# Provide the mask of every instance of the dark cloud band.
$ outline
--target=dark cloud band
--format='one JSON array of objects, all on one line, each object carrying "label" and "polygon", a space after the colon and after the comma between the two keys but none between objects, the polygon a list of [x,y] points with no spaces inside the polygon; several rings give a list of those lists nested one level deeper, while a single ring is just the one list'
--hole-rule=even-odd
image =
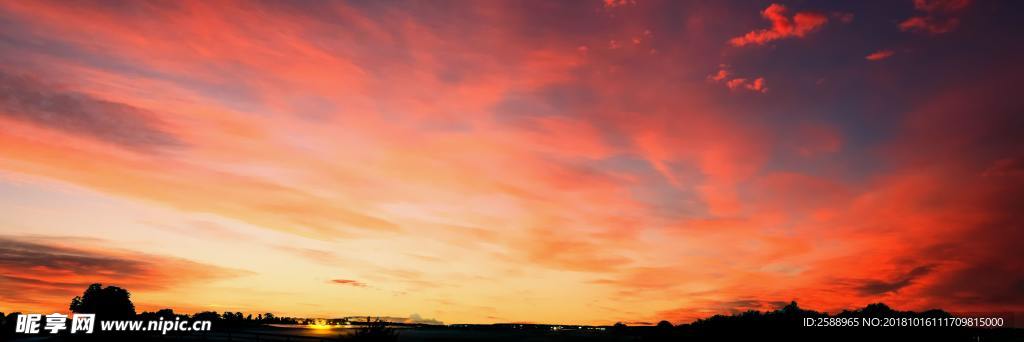
[{"label": "dark cloud band", "polygon": [[0,115],[72,134],[87,136],[102,141],[131,149],[147,149],[181,146],[182,142],[172,134],[160,128],[160,123],[146,110],[128,105],[97,98],[87,94],[52,87],[33,77],[0,71]]}]

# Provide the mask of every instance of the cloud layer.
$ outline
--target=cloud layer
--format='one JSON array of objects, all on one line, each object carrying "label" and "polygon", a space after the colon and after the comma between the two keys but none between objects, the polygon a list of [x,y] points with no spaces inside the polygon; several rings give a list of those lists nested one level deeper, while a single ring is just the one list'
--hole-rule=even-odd
[{"label": "cloud layer", "polygon": [[132,291],[149,291],[167,289],[190,283],[241,276],[248,272],[209,265],[179,258],[94,248],[70,247],[79,242],[73,238],[49,239],[0,236],[0,286],[0,301],[25,308],[60,308],[70,303],[70,298],[81,293],[90,283],[99,283],[127,288]]},{"label": "cloud layer", "polygon": [[[1,297],[2,307],[54,305],[89,281],[119,284],[155,295],[180,281],[224,280],[238,297],[265,299],[294,314],[359,313],[385,307],[401,317],[415,311],[450,322],[481,320],[612,323],[616,321],[688,320],[714,313],[772,308],[795,299],[804,307],[833,311],[883,301],[901,309],[1014,310],[1024,307],[1016,251],[1022,223],[1016,203],[1022,195],[1021,103],[1012,92],[1023,76],[1016,5],[921,1],[881,6],[849,4],[773,4],[767,7],[725,2],[649,2],[633,1],[410,3],[175,2],[108,5],[43,1],[0,2],[0,173],[47,180],[56,191],[33,185],[3,193],[0,233],[14,235],[26,222],[56,230],[81,224],[71,209],[93,205],[66,193],[88,190],[111,200],[107,213],[77,232],[110,241],[107,246],[78,247],[33,240],[3,239],[1,292],[28,291],[32,296]],[[192,262],[144,252],[149,240],[99,230],[165,236],[159,247],[185,254],[209,244]],[[238,272],[210,265],[246,265],[255,254],[256,281],[222,279]],[[171,211],[175,214],[144,216],[135,206]],[[122,226],[117,218],[143,216],[138,226]],[[167,306],[208,304],[183,299]],[[249,248],[243,253],[220,253],[220,249]],[[938,29],[955,18],[954,31]]]}]

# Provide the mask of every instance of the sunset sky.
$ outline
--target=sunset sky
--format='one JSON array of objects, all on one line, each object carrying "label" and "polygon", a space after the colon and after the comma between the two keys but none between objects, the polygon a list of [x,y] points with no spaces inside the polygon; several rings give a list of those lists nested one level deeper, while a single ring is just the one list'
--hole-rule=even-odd
[{"label": "sunset sky", "polygon": [[590,0],[586,1],[150,1],[0,1],[0,312],[66,313],[69,300],[93,281],[128,288],[139,310],[274,312],[278,315],[329,317],[372,315],[433,318],[448,323],[528,322],[608,324],[618,321],[687,321],[717,313],[773,309],[794,299],[809,309],[835,311],[881,301],[897,308],[963,311],[1024,310],[1024,43],[1024,3],[1011,1],[925,0],[826,2]]}]

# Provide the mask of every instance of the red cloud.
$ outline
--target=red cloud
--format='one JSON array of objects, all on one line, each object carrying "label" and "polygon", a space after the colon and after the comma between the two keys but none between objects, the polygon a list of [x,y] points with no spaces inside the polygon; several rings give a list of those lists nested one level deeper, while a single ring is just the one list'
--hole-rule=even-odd
[{"label": "red cloud", "polygon": [[827,16],[821,13],[809,12],[798,12],[791,18],[786,16],[787,10],[785,6],[778,4],[773,4],[762,11],[762,16],[773,24],[771,28],[752,31],[742,36],[732,38],[729,42],[732,46],[741,47],[750,44],[762,45],[768,42],[789,37],[795,37],[799,38],[828,22]]},{"label": "red cloud", "polygon": [[926,12],[953,12],[961,10],[965,8],[970,4],[970,0],[914,0],[915,9]]},{"label": "red cloud", "polygon": [[902,31],[908,31],[923,32],[931,34],[940,34],[949,32],[955,29],[959,24],[959,20],[955,18],[952,18],[941,20],[929,17],[912,17],[900,23],[899,26]]},{"label": "red cloud", "polygon": [[611,8],[629,5],[634,5],[636,4],[635,0],[604,0],[603,3],[604,7]]},{"label": "red cloud", "polygon": [[729,76],[729,72],[728,71],[724,69],[720,69],[718,72],[708,77],[710,80],[715,81],[721,81],[725,79]]},{"label": "red cloud", "polygon": [[894,55],[894,51],[890,50],[880,50],[866,56],[865,59],[869,60],[870,61],[876,61],[888,58]]},{"label": "red cloud", "polygon": [[734,90],[739,89],[745,84],[747,80],[744,78],[736,78],[738,79],[733,79],[726,82],[726,86],[730,89]]},{"label": "red cloud", "polygon": [[767,90],[764,78],[760,77],[752,80],[745,78],[736,78],[728,79],[733,74],[725,68],[729,67],[723,64],[719,70],[714,74],[708,76],[707,79],[712,82],[719,83],[724,82],[725,86],[731,90],[742,90],[744,89],[757,92],[765,93]]},{"label": "red cloud", "polygon": [[732,90],[740,90],[744,89],[762,93],[767,92],[767,88],[765,87],[765,83],[764,78],[759,77],[751,81],[747,79],[743,78],[737,78],[729,80],[725,83],[728,88]]},{"label": "red cloud", "polygon": [[955,29],[959,24],[959,20],[955,15],[964,9],[970,4],[970,0],[915,0],[914,5],[917,10],[924,13],[920,15],[909,18],[899,24],[899,28],[903,31],[921,32],[931,34],[940,34],[949,32]]},{"label": "red cloud", "polygon": [[855,16],[853,13],[847,12],[833,12],[832,15],[835,19],[836,18],[841,22],[846,24],[850,23],[854,20]]},{"label": "red cloud", "polygon": [[747,89],[758,92],[766,92],[767,88],[765,87],[765,83],[763,78],[759,77],[754,80],[748,84],[746,86]]}]

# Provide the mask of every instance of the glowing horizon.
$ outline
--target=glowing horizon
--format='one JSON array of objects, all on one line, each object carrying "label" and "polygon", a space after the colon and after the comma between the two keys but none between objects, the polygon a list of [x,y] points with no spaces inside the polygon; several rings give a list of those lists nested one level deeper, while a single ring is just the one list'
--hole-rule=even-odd
[{"label": "glowing horizon", "polygon": [[281,316],[334,317],[362,315],[431,318],[449,323],[526,322],[581,324],[669,320],[681,322],[718,313],[773,309],[792,300],[815,310],[834,311],[880,301],[907,310],[1024,311],[1024,265],[1017,254],[1024,232],[1018,201],[1024,194],[1023,102],[1015,94],[1022,77],[1020,37],[1008,3],[923,0],[864,4],[680,2],[611,0],[564,2],[169,2],[89,3],[0,1],[0,234],[0,312],[66,312],[69,299],[95,282],[128,288],[139,310],[272,312]]}]

